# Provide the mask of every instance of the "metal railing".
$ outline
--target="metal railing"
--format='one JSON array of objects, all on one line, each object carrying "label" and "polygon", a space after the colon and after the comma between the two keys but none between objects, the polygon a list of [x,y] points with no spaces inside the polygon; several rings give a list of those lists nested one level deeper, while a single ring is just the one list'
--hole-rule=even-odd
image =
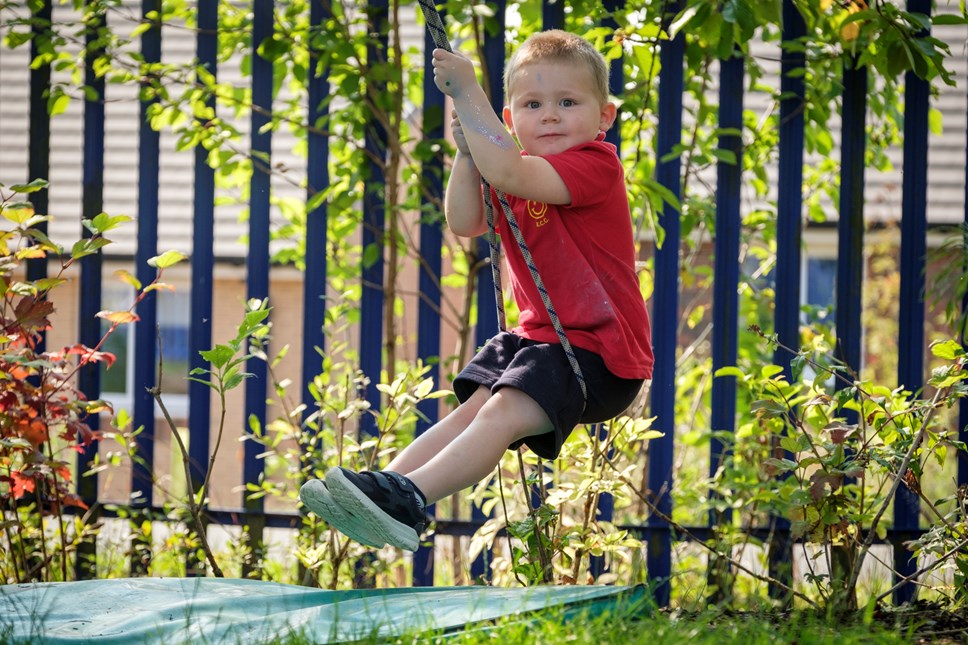
[{"label": "metal railing", "polygon": [[[899,382],[914,391],[924,383],[924,282],[929,84],[908,73],[905,96],[899,357]],[[799,346],[804,144],[804,54],[793,52],[782,59],[778,181],[775,331],[781,344]],[[862,68],[844,70],[843,127],[836,318],[839,354],[849,366],[860,364],[864,170],[867,75]],[[654,253],[655,287],[651,302],[655,356],[651,409],[657,427],[674,427],[679,309],[680,213],[668,203],[659,218],[666,240]],[[715,276],[712,337],[713,369],[735,364],[737,357],[741,163],[718,165],[716,199]],[[258,169],[271,155],[271,130],[263,128],[272,115],[272,64],[253,53],[252,88],[251,142],[256,168],[251,180],[247,291],[249,298],[269,297],[269,174]],[[191,263],[191,367],[206,367],[198,353],[212,343],[214,175],[200,146],[194,164],[194,248]],[[680,158],[668,154],[682,144],[684,33],[662,44],[658,104],[657,181],[676,195],[680,195]],[[143,102],[140,132],[137,265],[142,284],[151,282],[147,260],[158,252],[158,134],[147,122],[148,101]],[[426,362],[439,353],[441,324],[437,312],[440,303],[441,231],[427,223],[420,228],[418,356]],[[382,366],[383,257],[362,268],[360,368],[374,383],[365,396],[378,407],[377,383]],[[300,371],[304,385],[318,372],[318,348],[324,348],[325,252],[306,256],[303,304],[304,354]],[[138,308],[134,361],[134,426],[154,426],[154,402],[146,390],[154,385],[156,300],[147,298]],[[83,217],[92,217],[102,210],[104,185],[104,103],[91,97],[85,101],[83,144]],[[41,64],[30,71],[30,177],[48,177],[50,125],[45,94],[51,82],[49,68]],[[80,340],[93,346],[100,336],[101,256],[86,257],[81,268]],[[209,389],[192,382],[189,393],[190,462],[201,482],[209,452]],[[659,514],[650,514],[643,526],[626,527],[646,539],[648,575],[655,580],[670,579],[673,532]],[[727,131],[742,129],[744,65],[741,57],[721,61],[719,126]],[[648,489],[664,492],[654,502],[666,516],[672,513],[674,435],[669,433],[651,443],[648,464]],[[217,2],[198,2],[197,63],[216,74]],[[492,3],[499,28],[485,38],[484,54],[492,85],[490,96],[502,96],[504,1]],[[261,501],[244,501],[241,513],[211,512],[214,520],[234,521],[243,516],[257,541],[262,526],[293,526],[299,517],[264,512]],[[717,429],[734,429],[737,392],[734,377],[715,378],[712,388],[712,421]],[[490,272],[479,272],[476,343],[481,346],[497,327]],[[329,185],[327,137],[308,131],[308,184],[317,188]],[[265,363],[254,359],[246,368],[256,376],[247,382],[244,414],[266,421]],[[373,231],[383,230],[385,206],[381,192],[367,190],[363,205],[363,245],[377,241]],[[895,513],[893,534],[910,535],[918,531],[918,500],[902,487]],[[307,247],[325,248],[327,208],[324,202],[307,214]],[[252,26],[256,43],[272,34],[273,0],[254,0]],[[319,75],[309,83],[310,123],[324,116],[328,79]],[[150,474],[137,464],[132,477],[134,508],[151,508]],[[794,41],[805,33],[802,19],[791,0],[783,0],[783,41]],[[414,585],[433,584],[433,549],[423,547],[414,555]],[[141,51],[147,63],[161,61],[160,29],[152,28],[141,34]],[[256,442],[246,442],[243,481],[256,481],[262,472]],[[441,521],[437,534],[468,535],[483,520],[478,511],[470,521]],[[423,174],[428,195],[442,194],[443,164],[435,158]],[[443,96],[434,89],[428,60],[424,84],[425,105],[443,113]],[[542,3],[546,28],[564,25],[564,2]],[[97,369],[84,370],[79,386],[91,399],[100,396]],[[91,506],[97,501],[97,479],[81,476],[78,493]],[[367,149],[379,155],[386,147],[386,133],[376,126],[368,131]],[[325,3],[311,2],[311,25],[320,26],[327,19]],[[718,144],[742,159],[741,138],[728,134]],[[612,92],[620,94],[623,83],[621,60],[612,63]],[[153,445],[143,434],[138,445],[146,464],[152,463]],[[790,557],[789,541],[770,551],[773,564]],[[895,557],[898,575],[910,575],[915,564],[906,557]],[[437,402],[423,401],[419,410],[432,422],[437,419]],[[104,85],[88,65],[87,84],[102,96]],[[929,0],[910,0],[909,10],[930,13]],[[38,213],[47,211],[44,192],[32,195]],[[160,9],[160,0],[143,0],[143,14]],[[427,137],[442,138],[442,128],[424,125]],[[44,264],[31,263],[31,279],[43,276]],[[716,440],[711,445],[712,464],[725,448]],[[34,13],[50,21],[51,0]],[[658,602],[668,603],[669,587],[658,586]],[[370,4],[371,12],[389,11],[385,0]],[[372,165],[370,182],[381,183],[380,167]],[[78,458],[86,464],[98,450],[95,445]],[[962,461],[957,481],[968,483],[968,471]],[[474,576],[485,574],[480,560],[471,567]],[[314,401],[304,386],[303,401],[310,409]],[[910,585],[900,590],[899,601],[910,596]],[[778,354],[775,363],[789,366],[789,358]],[[968,424],[963,404],[959,427]],[[779,535],[790,528],[777,519]],[[440,379],[436,366],[430,376]]]}]

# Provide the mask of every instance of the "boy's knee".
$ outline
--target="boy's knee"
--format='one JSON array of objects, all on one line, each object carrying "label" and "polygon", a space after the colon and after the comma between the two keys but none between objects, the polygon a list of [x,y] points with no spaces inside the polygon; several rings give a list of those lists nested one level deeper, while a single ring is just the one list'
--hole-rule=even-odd
[{"label": "boy's knee", "polygon": [[492,431],[501,435],[509,444],[529,436],[553,430],[553,425],[542,407],[528,395],[521,391],[510,387],[503,387],[491,396],[478,414],[478,419],[486,424]]}]

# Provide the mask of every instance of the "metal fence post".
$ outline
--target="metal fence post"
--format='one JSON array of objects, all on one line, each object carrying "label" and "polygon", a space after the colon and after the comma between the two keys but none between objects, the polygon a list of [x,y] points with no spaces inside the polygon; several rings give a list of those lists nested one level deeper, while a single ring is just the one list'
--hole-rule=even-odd
[{"label": "metal fence post", "polygon": [[[609,79],[608,86],[610,95],[620,97],[624,92],[625,75],[624,70],[624,55],[609,62]],[[602,493],[598,500],[598,519],[609,523],[613,520],[614,504],[614,497],[609,493]],[[606,133],[605,140],[616,146],[617,152],[621,158],[621,106],[614,124]],[[589,556],[589,571],[592,577],[597,578],[607,570],[606,563],[604,556]],[[606,11],[612,13],[625,7],[625,0],[604,0],[603,4]],[[602,424],[596,424],[590,427],[590,432],[598,434],[603,442],[607,436],[606,426]],[[614,17],[610,16],[601,21],[603,26],[613,30],[620,27]],[[610,446],[608,457],[611,457],[614,451]],[[562,2],[556,2],[552,6],[562,5]]]},{"label": "metal fence post", "polygon": [[[841,179],[838,230],[837,282],[835,311],[837,345],[836,356],[848,369],[849,375],[860,371],[862,329],[861,324],[864,227],[864,174],[866,142],[866,113],[867,67],[845,64],[843,75],[842,142]],[[838,390],[844,386],[843,382],[837,381]]]},{"label": "metal fence post", "polygon": [[[653,327],[654,366],[652,395],[652,412],[656,419],[654,425],[666,434],[662,437],[651,441],[649,445],[648,466],[648,486],[657,509],[668,518],[672,513],[673,455],[675,423],[675,397],[676,349],[678,345],[679,295],[680,212],[671,205],[665,204],[658,220],[665,233],[664,244],[655,250],[655,283],[652,307]],[[657,158],[662,159],[681,143],[683,97],[685,36],[680,32],[674,39],[663,42],[660,52],[659,102],[658,113]],[[671,588],[671,529],[667,521],[652,511],[647,520],[647,560],[648,576],[654,587],[654,599],[661,606],[669,605]],[[681,195],[681,160],[678,156],[656,164],[657,181],[677,196]],[[670,3],[666,16],[662,17],[665,27],[682,8],[681,0]]]},{"label": "metal fence post", "polygon": [[[139,303],[136,312],[141,320],[134,327],[134,377],[132,387],[134,428],[144,428],[136,439],[138,455],[144,461],[134,463],[132,469],[132,506],[135,510],[133,517],[137,525],[150,520],[150,511],[153,501],[153,474],[155,423],[155,402],[148,390],[156,386],[157,350],[157,298],[153,293]],[[160,133],[151,127],[149,111],[156,100],[150,96],[142,96],[140,104],[139,145],[137,249],[135,256],[135,275],[143,286],[155,279],[156,271],[147,261],[157,254],[158,230]],[[161,62],[160,0],[142,0],[142,19],[154,23],[142,36],[141,49],[146,67]],[[132,575],[145,574],[151,558],[150,535],[135,539],[132,548]],[[150,84],[146,83],[141,89],[150,91]]]},{"label": "metal fence post", "polygon": [[[195,147],[194,158],[193,233],[191,265],[189,356],[190,369],[209,369],[210,365],[199,353],[211,348],[212,334],[214,253],[214,210],[215,188],[214,170],[207,162],[208,150],[200,144]],[[190,380],[188,387],[189,466],[192,477],[192,494],[199,491],[209,471],[211,408],[211,389],[203,383]],[[216,2],[198,4],[196,47],[198,66],[213,76],[217,77],[217,45],[218,31]],[[188,555],[186,570],[189,574],[204,573],[204,561],[196,557],[193,552]],[[215,114],[216,102],[213,94],[206,98],[206,106]],[[203,507],[208,504],[201,500]]]},{"label": "metal fence post", "polygon": [[[362,236],[363,259],[361,267],[362,288],[360,330],[360,363],[363,373],[370,381],[366,388],[365,397],[374,412],[381,408],[381,396],[376,386],[380,381],[383,362],[383,337],[385,245],[384,232],[386,211],[383,168],[387,147],[387,132],[379,119],[372,118],[366,127],[365,146],[369,160],[369,175],[364,188]],[[372,66],[385,57],[388,41],[386,22],[388,18],[388,5],[386,0],[368,3],[367,9],[371,41],[367,48],[367,65]],[[365,434],[376,435],[378,431],[374,416],[366,414],[360,418],[360,429]],[[368,77],[367,83],[376,85],[375,94],[385,89],[383,83]]]},{"label": "metal fence post", "polygon": [[[444,221],[442,209],[444,163],[442,153],[422,161],[422,175],[425,192],[421,202],[422,208],[419,232],[420,260],[418,284],[419,289],[417,353],[420,360],[431,367],[427,375],[440,388],[440,371],[439,364],[441,337],[440,305],[441,299],[442,244]],[[445,110],[445,96],[437,88],[433,79],[433,68],[429,54],[435,46],[429,30],[424,29],[424,58],[422,136],[425,141],[441,140],[444,136]],[[434,582],[434,541],[428,546],[421,546],[413,555],[413,586],[432,586]],[[416,406],[423,417],[417,420],[415,434],[419,436],[438,421],[439,403],[437,399],[425,399]],[[435,516],[435,504],[427,507],[428,515]]]},{"label": "metal fence post", "polygon": [[[774,327],[780,343],[788,347],[800,347],[799,321],[802,226],[802,181],[803,173],[805,86],[803,77],[805,54],[800,40],[806,35],[805,23],[793,0],[784,0],[782,8],[782,60],[781,64],[777,215],[777,247]],[[769,543],[769,576],[788,584],[792,584],[792,542],[789,535],[790,522],[785,517],[775,516],[771,518],[771,535]],[[792,381],[790,357],[786,350],[779,348],[774,353],[774,363],[783,367],[785,376]],[[777,587],[769,590],[771,597],[778,598],[783,595]]]},{"label": "metal fence post", "polygon": [[[34,65],[43,50],[40,41],[50,37],[52,18],[52,0],[45,0],[33,6],[31,18],[31,39],[30,50],[31,68],[29,78],[29,126],[30,134],[28,142],[28,173],[27,182],[37,179],[50,179],[50,116],[48,110],[47,95],[51,86],[51,67],[49,61]],[[47,257],[28,259],[26,263],[26,276],[28,281],[35,281],[48,277]],[[46,188],[29,194],[29,200],[37,214],[47,215],[49,208],[49,194]],[[37,353],[45,352],[46,332],[42,332],[36,349]],[[42,233],[46,234],[48,230],[48,222],[38,222],[34,228]]]},{"label": "metal fence post", "polygon": [[[273,63],[258,53],[259,46],[273,36],[274,18],[274,0],[254,0],[251,49],[252,91],[252,108],[250,122],[251,164],[249,219],[249,245],[247,259],[247,298],[263,300],[269,297],[270,252],[269,254],[272,132],[268,126],[272,119]],[[266,361],[260,358],[251,358],[246,363],[246,371],[253,375],[245,381],[245,418],[243,422],[243,432],[250,432],[250,420],[256,420],[264,431],[266,425],[268,374]],[[250,499],[244,491],[242,502],[248,527],[246,538],[250,553],[242,564],[242,576],[248,577],[260,570],[259,562],[265,524],[263,498]],[[243,486],[257,482],[261,476],[263,463],[258,457],[263,448],[255,441],[251,439],[244,443]]]},{"label": "metal fence post", "polygon": [[[316,402],[310,391],[310,386],[322,368],[322,356],[325,352],[326,340],[324,331],[326,303],[328,203],[323,200],[306,213],[306,244],[303,307],[302,401],[307,417],[316,408]],[[329,73],[328,65],[319,71],[319,54],[312,46],[313,37],[310,37],[310,56],[308,88],[309,95],[307,141],[307,199],[311,200],[329,187],[329,135],[321,129],[321,121],[328,117]],[[327,3],[313,2],[310,11],[310,25],[311,35],[321,31],[325,22],[331,15],[331,8]]]},{"label": "metal fence post", "polygon": [[[96,47],[99,30],[107,26],[105,14],[99,11],[89,24],[85,37],[86,50],[85,61],[85,84],[92,90],[94,97],[86,96],[84,103],[83,163],[82,178],[82,218],[91,219],[103,211],[104,161],[105,81],[94,73],[93,66],[101,52]],[[103,253],[99,248],[97,252],[80,260],[78,316],[78,329],[79,341],[88,347],[95,347],[101,339],[101,320],[95,316],[101,310]],[[90,521],[96,524],[99,516],[97,473],[83,474],[97,455],[99,442],[95,440],[77,456],[77,493],[87,506],[94,509]],[[78,546],[75,570],[76,579],[90,579],[96,576],[96,539],[85,539]],[[101,397],[100,364],[93,363],[81,367],[78,373],[78,388],[88,400],[95,400]],[[100,414],[87,416],[86,423],[96,433],[100,428]],[[81,236],[90,239],[92,232],[82,225]],[[95,4],[89,0],[85,4],[85,11],[91,11]]]},{"label": "metal fence post", "polygon": [[[737,49],[731,58],[720,61],[719,108],[720,150],[734,156],[732,163],[720,158],[717,163],[716,213],[714,248],[714,274],[712,348],[712,366],[714,377],[712,382],[710,419],[712,432],[735,432],[737,387],[735,376],[714,376],[717,369],[736,365],[738,349],[739,297],[738,299],[740,235],[742,224],[740,209],[743,168],[743,123],[745,56]],[[713,587],[714,597],[723,598],[728,584],[728,567],[721,558],[711,556],[706,576]],[[728,453],[723,442],[714,435],[710,442],[710,476],[714,478]],[[730,525],[732,512],[727,509],[721,512],[711,510],[708,518],[714,536],[718,525]]]},{"label": "metal fence post", "polygon": [[[898,353],[898,384],[914,393],[918,392],[924,384],[924,302],[923,298],[926,245],[926,197],[927,175],[929,83],[908,70],[905,76],[901,235],[899,332]],[[917,567],[903,543],[906,539],[902,533],[917,531],[919,526],[919,501],[917,495],[902,485],[897,492],[894,511],[894,529],[899,532],[894,547],[894,568],[899,579],[913,574]],[[897,605],[913,599],[916,588],[914,583],[907,583],[898,589],[894,597]],[[928,0],[909,0],[907,7],[909,12],[930,15],[932,3]]]}]

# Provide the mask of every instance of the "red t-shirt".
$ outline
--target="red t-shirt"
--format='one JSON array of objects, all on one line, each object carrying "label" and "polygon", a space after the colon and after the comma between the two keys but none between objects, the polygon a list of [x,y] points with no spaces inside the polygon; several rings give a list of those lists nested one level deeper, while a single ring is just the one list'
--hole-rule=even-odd
[{"label": "red t-shirt", "polygon": [[[600,354],[609,370],[618,377],[632,379],[651,378],[653,362],[650,323],[636,273],[633,234],[622,165],[612,144],[596,140],[544,158],[555,168],[570,192],[572,204],[565,206],[538,203],[506,195],[543,282],[571,344]],[[502,244],[509,268],[509,280],[520,314],[513,332],[523,337],[542,342],[558,342],[558,337],[513,235],[507,224],[496,195],[492,195],[497,229],[502,233]]]}]

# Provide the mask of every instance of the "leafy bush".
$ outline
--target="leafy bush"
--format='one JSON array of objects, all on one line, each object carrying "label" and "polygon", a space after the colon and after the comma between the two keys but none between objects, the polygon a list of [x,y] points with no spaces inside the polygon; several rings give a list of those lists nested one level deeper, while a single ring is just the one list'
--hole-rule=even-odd
[{"label": "leafy bush", "polygon": [[[7,222],[0,234],[0,510],[0,528],[6,543],[0,543],[0,574],[5,582],[64,579],[73,575],[70,562],[80,541],[90,538],[95,530],[83,517],[73,518],[64,512],[71,507],[87,511],[88,505],[73,491],[76,478],[75,455],[101,437],[86,423],[91,415],[114,412],[104,400],[88,400],[76,384],[79,370],[102,363],[110,367],[115,356],[98,350],[118,326],[138,320],[133,308],[152,291],[168,286],[160,281],[162,270],[183,256],[172,251],[151,260],[158,269],[156,280],[142,288],[132,276],[122,273],[121,278],[137,290],[133,303],[127,311],[103,311],[97,314],[111,325],[94,348],[78,343],[55,350],[45,349],[45,334],[51,327],[50,318],[54,311],[53,291],[67,282],[67,272],[82,258],[98,252],[111,241],[104,235],[127,221],[128,217],[101,214],[83,223],[91,234],[65,250],[48,239],[41,225],[51,217],[37,213],[22,196],[47,188],[46,180],[34,180],[27,185],[0,186],[0,216]],[[60,262],[54,276],[27,279],[28,262]]]}]

